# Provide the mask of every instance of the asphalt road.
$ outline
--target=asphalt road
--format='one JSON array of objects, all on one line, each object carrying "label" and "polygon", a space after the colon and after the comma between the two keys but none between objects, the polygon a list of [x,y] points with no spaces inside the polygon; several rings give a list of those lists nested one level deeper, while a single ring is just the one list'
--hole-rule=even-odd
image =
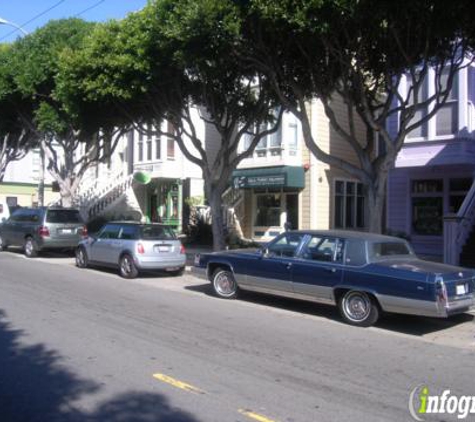
[{"label": "asphalt road", "polygon": [[[472,316],[467,314],[448,321],[399,316],[386,317],[378,326],[367,329],[354,328],[341,323],[335,308],[248,294],[236,301],[220,300],[212,296],[208,285],[188,274],[180,278],[148,276],[132,281],[120,279],[114,272],[76,269],[71,258],[44,258],[29,260],[17,253],[0,253],[0,422],[85,421],[89,422],[202,421],[288,421],[411,421],[408,405],[411,389],[423,383],[434,391],[449,388],[453,394],[475,395],[475,326]],[[451,420],[440,416],[435,420]]]}]

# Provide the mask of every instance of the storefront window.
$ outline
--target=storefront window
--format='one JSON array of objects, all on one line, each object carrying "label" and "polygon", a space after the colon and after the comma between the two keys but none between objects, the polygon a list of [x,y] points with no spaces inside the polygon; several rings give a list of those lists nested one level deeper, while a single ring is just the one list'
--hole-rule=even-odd
[{"label": "storefront window", "polygon": [[365,208],[365,201],[363,189],[363,185],[361,183],[349,181],[336,181],[335,186],[335,197],[334,222],[335,228],[345,228],[349,229],[364,228],[365,222],[364,214]]},{"label": "storefront window", "polygon": [[272,194],[268,195],[258,195],[256,199],[256,213],[255,226],[265,227],[272,226],[280,226],[281,204],[281,194]]}]

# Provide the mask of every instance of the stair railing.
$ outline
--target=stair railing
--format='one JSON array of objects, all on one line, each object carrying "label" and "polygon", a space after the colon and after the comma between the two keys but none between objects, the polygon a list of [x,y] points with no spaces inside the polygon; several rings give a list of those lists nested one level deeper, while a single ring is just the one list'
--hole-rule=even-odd
[{"label": "stair railing", "polygon": [[460,208],[456,214],[452,214],[444,217],[444,262],[449,264],[458,265],[460,261],[460,255],[464,246],[468,239],[474,227],[475,221],[475,179],[471,187],[466,196]]}]

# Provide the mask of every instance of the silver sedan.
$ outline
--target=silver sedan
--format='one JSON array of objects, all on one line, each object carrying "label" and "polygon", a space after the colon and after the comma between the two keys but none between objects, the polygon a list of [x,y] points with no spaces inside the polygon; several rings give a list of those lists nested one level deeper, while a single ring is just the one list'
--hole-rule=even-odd
[{"label": "silver sedan", "polygon": [[96,236],[90,236],[80,242],[76,250],[76,265],[82,269],[90,265],[117,267],[121,276],[125,278],[135,278],[141,270],[164,270],[180,276],[185,268],[186,257],[184,248],[170,227],[158,224],[145,224],[130,222],[112,222],[105,225]]}]

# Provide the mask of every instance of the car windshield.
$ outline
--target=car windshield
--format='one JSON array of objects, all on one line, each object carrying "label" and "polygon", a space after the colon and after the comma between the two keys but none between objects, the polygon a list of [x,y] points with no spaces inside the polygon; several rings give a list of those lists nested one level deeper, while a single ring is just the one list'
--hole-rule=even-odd
[{"label": "car windshield", "polygon": [[374,258],[380,258],[394,256],[412,256],[413,252],[407,243],[403,242],[377,242],[370,244],[370,255]]},{"label": "car windshield", "polygon": [[80,223],[81,221],[80,215],[78,210],[47,210],[46,222],[51,223]]},{"label": "car windshield", "polygon": [[143,226],[141,229],[141,238],[144,240],[164,240],[175,239],[175,235],[173,231],[170,227],[162,226],[151,225],[149,226]]}]

